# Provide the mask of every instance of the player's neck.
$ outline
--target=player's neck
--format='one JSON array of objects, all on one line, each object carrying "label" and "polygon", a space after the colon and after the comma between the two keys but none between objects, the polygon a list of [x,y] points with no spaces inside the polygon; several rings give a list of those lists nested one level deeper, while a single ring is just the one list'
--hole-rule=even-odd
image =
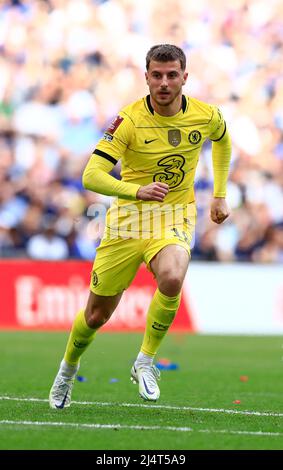
[{"label": "player's neck", "polygon": [[166,117],[167,116],[173,116],[177,114],[181,109],[182,105],[182,94],[179,94],[174,100],[174,101],[167,105],[161,105],[159,104],[152,98],[151,94],[150,97],[151,104],[155,112],[162,116]]}]

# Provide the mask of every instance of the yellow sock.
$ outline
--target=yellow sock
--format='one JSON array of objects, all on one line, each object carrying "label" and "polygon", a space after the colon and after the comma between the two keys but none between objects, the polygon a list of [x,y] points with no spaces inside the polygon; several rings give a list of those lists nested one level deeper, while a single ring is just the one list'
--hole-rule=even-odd
[{"label": "yellow sock", "polygon": [[141,352],[152,357],[154,357],[162,341],[174,319],[180,303],[180,294],[174,297],[169,297],[163,294],[157,288],[151,302],[147,316],[146,328],[141,348]]},{"label": "yellow sock", "polygon": [[86,322],[85,317],[84,310],[80,310],[77,315],[73,323],[72,329],[69,337],[64,357],[64,359],[68,364],[73,365],[77,365],[81,356],[93,340],[97,331],[89,327]]}]

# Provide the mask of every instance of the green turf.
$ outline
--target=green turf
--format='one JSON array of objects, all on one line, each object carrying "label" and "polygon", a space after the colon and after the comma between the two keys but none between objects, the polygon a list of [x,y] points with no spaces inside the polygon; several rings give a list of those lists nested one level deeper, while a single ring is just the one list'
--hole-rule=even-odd
[{"label": "green turf", "polygon": [[[90,404],[74,404],[68,409],[58,411],[49,409],[47,402],[0,400],[0,421],[6,420],[19,422],[15,424],[0,424],[0,449],[62,449],[135,450],[222,449],[283,449],[283,421],[282,337],[268,337],[168,335],[157,358],[167,358],[179,364],[179,371],[162,371],[160,407],[153,406],[143,407],[137,405],[148,404],[139,399],[137,388],[129,381],[129,372],[142,338],[141,334],[103,334],[99,335],[83,357],[80,374],[87,378],[86,382],[75,382],[72,400],[98,402]],[[64,349],[67,338],[67,333],[0,332],[1,375],[0,396],[46,399]],[[88,423],[143,426],[158,426],[158,430],[136,429],[98,429],[51,426],[52,422],[87,424]],[[246,415],[197,410],[165,409],[169,405],[179,407],[238,410],[278,413],[282,416]],[[164,430],[167,426],[193,428],[190,432]],[[42,426],[19,423],[24,421],[43,422],[48,423]],[[261,432],[280,433],[272,436],[247,434]],[[248,381],[243,382],[239,379],[243,374],[249,377]],[[241,404],[234,404],[233,400],[240,400]],[[121,406],[129,403],[137,406]]]}]

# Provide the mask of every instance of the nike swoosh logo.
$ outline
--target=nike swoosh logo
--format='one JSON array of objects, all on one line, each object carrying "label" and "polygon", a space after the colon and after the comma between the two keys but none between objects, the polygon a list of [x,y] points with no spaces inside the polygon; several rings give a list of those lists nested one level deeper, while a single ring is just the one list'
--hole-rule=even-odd
[{"label": "nike swoosh logo", "polygon": [[155,139],[149,140],[145,139],[144,143],[147,144],[148,144],[154,141],[158,140],[159,139]]},{"label": "nike swoosh logo", "polygon": [[149,390],[145,381],[143,377],[142,379],[143,379],[144,386],[146,390],[149,395],[153,395],[155,393],[153,392],[152,392]]},{"label": "nike swoosh logo", "polygon": [[69,390],[70,389],[68,389],[61,404],[59,405],[55,405],[57,409],[63,409],[65,405],[65,401],[66,402]]}]

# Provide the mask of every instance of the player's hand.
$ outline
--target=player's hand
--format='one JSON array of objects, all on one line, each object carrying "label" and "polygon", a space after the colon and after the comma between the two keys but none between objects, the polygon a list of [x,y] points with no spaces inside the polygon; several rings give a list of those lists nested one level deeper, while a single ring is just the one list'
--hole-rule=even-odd
[{"label": "player's hand", "polygon": [[141,186],[137,192],[136,197],[138,200],[149,201],[154,201],[163,202],[163,201],[169,190],[169,186],[167,184],[159,182],[155,182],[153,183],[149,183],[151,184],[145,186]]},{"label": "player's hand", "polygon": [[214,197],[213,200],[211,204],[210,215],[212,221],[218,224],[220,224],[225,220],[227,219],[230,214],[230,212],[226,202],[225,198],[218,198]]}]

